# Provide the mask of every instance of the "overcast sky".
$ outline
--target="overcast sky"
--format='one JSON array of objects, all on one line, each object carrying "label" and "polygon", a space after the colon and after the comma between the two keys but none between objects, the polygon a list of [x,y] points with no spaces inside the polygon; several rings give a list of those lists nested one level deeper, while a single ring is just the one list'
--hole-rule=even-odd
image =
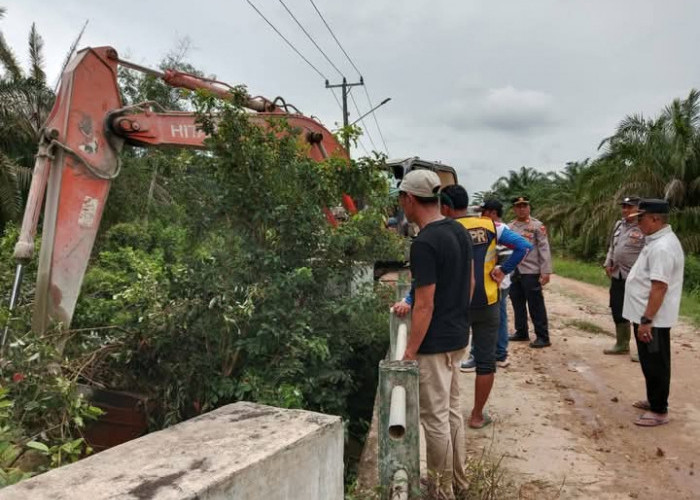
[{"label": "overcast sky", "polygon": [[[686,96],[691,88],[700,87],[699,40],[700,2],[683,0],[503,0],[496,2],[467,0],[313,0],[362,74],[374,104],[389,96],[393,99],[376,113],[391,157],[417,156],[453,165],[470,193],[488,188],[498,177],[525,164],[544,171],[560,169],[567,162],[595,156],[597,146],[625,115],[635,113],[654,115],[674,98]],[[80,46],[113,45],[123,58],[153,67],[186,36],[192,43],[188,59],[194,66],[231,84],[246,84],[253,95],[283,96],[306,114],[317,116],[331,129],[343,115],[323,79],[286,45],[245,0],[213,1],[137,0],[0,0],[7,12],[0,29],[23,62],[27,60],[27,36],[33,21],[44,38],[47,72],[54,81],[65,53],[86,19],[90,21]],[[278,0],[251,0],[286,37],[334,84],[342,79],[297,26]],[[350,82],[359,76],[336,45],[309,0],[284,0],[286,4]],[[385,147],[370,117],[364,120],[378,150]],[[352,90],[362,113],[370,109],[363,89]],[[368,136],[361,139],[367,149],[374,149]],[[359,117],[351,102],[351,121]]]}]

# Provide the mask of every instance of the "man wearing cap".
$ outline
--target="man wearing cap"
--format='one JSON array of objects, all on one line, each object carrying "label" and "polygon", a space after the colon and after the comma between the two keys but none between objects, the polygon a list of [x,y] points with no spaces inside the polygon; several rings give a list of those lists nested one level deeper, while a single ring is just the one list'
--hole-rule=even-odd
[{"label": "man wearing cap", "polygon": [[[470,307],[470,325],[472,336],[472,357],[461,365],[462,371],[471,371],[465,369],[465,365],[472,365],[476,371],[474,398],[474,406],[468,421],[468,427],[479,429],[491,423],[491,418],[484,409],[493,385],[496,368],[496,355],[500,317],[499,304],[499,283],[507,273],[513,271],[531,246],[520,236],[501,225],[497,226],[492,219],[480,216],[474,217],[469,216],[468,195],[465,189],[459,185],[452,185],[444,188],[441,193],[443,215],[454,219],[468,230],[473,244],[475,288]],[[513,253],[508,261],[498,267],[496,247],[499,239],[517,243],[518,251]]]},{"label": "man wearing cap", "polygon": [[684,254],[680,242],[668,224],[669,206],[668,201],[657,199],[641,199],[636,214],[639,226],[645,237],[645,245],[627,277],[622,316],[633,323],[641,367],[645,378],[647,399],[635,402],[633,406],[647,411],[634,421],[636,425],[650,427],[668,423],[668,398],[670,386],[671,353],[670,329],[677,323],[683,284]]},{"label": "man wearing cap", "polygon": [[441,215],[438,202],[439,178],[434,172],[427,170],[415,170],[407,173],[399,187],[399,202],[408,220],[417,224],[421,230],[412,243],[410,251],[410,263],[414,293],[411,329],[404,360],[418,360],[420,418],[425,431],[427,469],[436,480],[438,489],[449,499],[454,499],[454,491],[467,490],[469,483],[465,472],[466,454],[462,415],[459,404],[459,366],[468,342],[467,334],[470,317],[469,305],[473,288],[472,244],[468,234],[460,224]]},{"label": "man wearing cap", "polygon": [[[611,234],[609,247],[604,265],[605,270],[611,281],[609,293],[609,305],[616,328],[616,343],[612,348],[604,350],[604,354],[625,354],[629,352],[629,344],[631,336],[631,323],[622,316],[626,280],[630,270],[636,261],[644,245],[644,236],[637,223],[636,213],[639,197],[625,197],[621,202],[622,219],[616,222]],[[634,357],[632,359],[636,361],[639,359]]]},{"label": "man wearing cap", "polygon": [[542,222],[530,216],[531,207],[528,196],[519,196],[512,200],[516,219],[509,223],[510,228],[522,236],[534,246],[513,274],[510,295],[514,311],[515,333],[509,337],[510,341],[529,341],[527,311],[529,310],[537,338],[529,346],[536,349],[551,346],[548,328],[548,319],[542,289],[549,281],[552,270],[551,254],[545,226]]}]

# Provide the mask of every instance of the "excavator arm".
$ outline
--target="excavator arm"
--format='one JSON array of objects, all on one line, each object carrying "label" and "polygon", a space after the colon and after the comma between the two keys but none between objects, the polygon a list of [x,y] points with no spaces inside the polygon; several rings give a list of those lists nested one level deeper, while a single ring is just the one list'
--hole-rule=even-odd
[{"label": "excavator arm", "polygon": [[[147,104],[123,107],[117,82],[117,68],[121,65],[157,76],[170,85],[194,90],[205,89],[222,98],[230,98],[231,87],[216,81],[172,70],[162,73],[120,60],[115,50],[109,46],[81,50],[64,70],[55,104],[44,127],[20,234],[14,256],[19,264],[10,307],[16,302],[23,266],[32,256],[40,211],[45,195],[42,241],[40,252],[32,329],[43,333],[54,320],[66,326],[70,324],[112,182],[120,172],[119,156],[124,143],[141,146],[175,146],[203,148],[206,135],[196,127],[194,114],[182,112],[162,112]],[[299,130],[310,145],[309,156],[318,161],[333,155],[347,158],[347,153],[331,133],[315,120],[301,114],[278,98],[273,102],[261,97],[249,97],[244,105],[252,111],[251,120],[265,127],[270,119],[286,119],[294,129]]]}]

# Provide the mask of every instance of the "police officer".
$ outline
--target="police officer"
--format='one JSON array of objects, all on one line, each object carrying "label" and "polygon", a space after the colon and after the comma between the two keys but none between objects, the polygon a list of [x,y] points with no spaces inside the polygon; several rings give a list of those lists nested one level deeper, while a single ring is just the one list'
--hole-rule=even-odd
[{"label": "police officer", "polygon": [[[604,266],[605,270],[611,281],[609,293],[609,303],[616,328],[616,343],[612,348],[604,350],[604,354],[625,354],[629,352],[629,344],[631,336],[631,323],[622,316],[622,310],[624,301],[626,278],[644,246],[644,236],[637,223],[636,213],[640,198],[631,196],[625,198],[620,202],[622,214],[622,218],[616,222],[611,233],[610,242]],[[638,357],[631,358],[637,362]]]},{"label": "police officer", "polygon": [[548,321],[542,289],[549,281],[552,271],[551,254],[545,224],[530,216],[530,204],[528,196],[519,196],[512,200],[516,219],[509,223],[510,228],[522,236],[532,244],[533,248],[520,264],[512,276],[512,282],[509,295],[513,306],[514,312],[515,333],[509,337],[510,341],[529,341],[527,314],[528,308],[534,326],[536,337],[535,341],[530,343],[530,347],[535,348],[547,347],[551,345],[548,328]]}]

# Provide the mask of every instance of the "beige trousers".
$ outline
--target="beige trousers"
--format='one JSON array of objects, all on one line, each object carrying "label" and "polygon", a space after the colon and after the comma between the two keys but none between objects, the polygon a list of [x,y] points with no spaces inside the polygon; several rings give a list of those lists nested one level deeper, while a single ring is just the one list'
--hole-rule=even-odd
[{"label": "beige trousers", "polygon": [[459,385],[460,363],[466,352],[465,348],[457,351],[435,354],[418,354],[417,358],[419,365],[419,385],[420,419],[425,432],[427,455],[427,467],[431,478],[436,479],[441,491],[449,498],[454,498],[454,490],[468,489],[468,482],[464,468],[466,461],[466,448],[462,414],[460,410]]}]

